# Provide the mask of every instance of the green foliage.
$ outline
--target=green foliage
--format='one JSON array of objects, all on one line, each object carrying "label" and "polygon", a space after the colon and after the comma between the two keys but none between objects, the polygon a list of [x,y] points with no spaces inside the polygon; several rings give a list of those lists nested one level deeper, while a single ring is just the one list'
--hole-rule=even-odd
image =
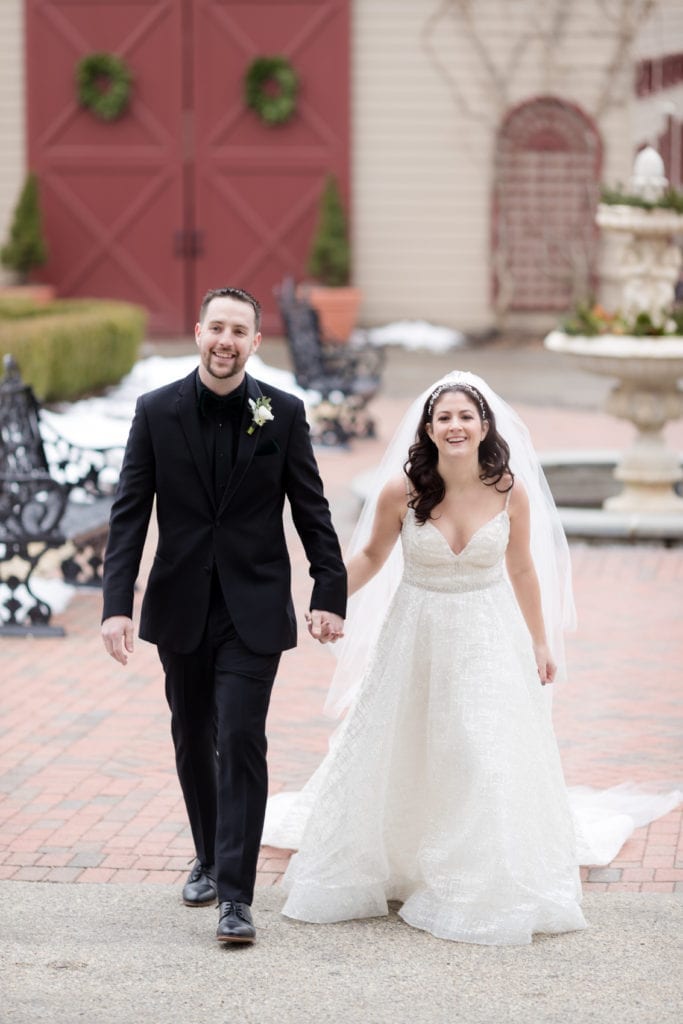
[{"label": "green foliage", "polygon": [[572,314],[562,322],[561,328],[567,335],[592,336],[605,333],[626,333],[625,330],[619,330],[614,317],[608,317],[602,307],[590,300],[578,304]]},{"label": "green foliage", "polygon": [[589,301],[578,305],[574,311],[560,326],[566,334],[591,337],[608,334],[620,336],[653,337],[666,337],[683,333],[683,310],[676,308],[668,312],[662,324],[655,324],[647,312],[642,311],[632,320],[628,322],[620,312],[609,313],[601,306]]},{"label": "green foliage", "polygon": [[0,358],[10,352],[18,363],[24,380],[31,384],[40,401],[72,400],[117,383],[134,366],[146,327],[146,312],[141,308],[127,303],[95,300],[72,300],[58,301],[41,306],[27,306],[24,300],[0,300]]},{"label": "green foliage", "polygon": [[647,312],[641,311],[636,317],[631,326],[631,333],[635,336],[662,336],[665,332],[664,328],[656,326]]},{"label": "green foliage", "polygon": [[75,75],[77,93],[80,105],[105,121],[113,121],[124,114],[130,102],[132,86],[132,74],[126,63],[120,58],[113,54],[105,52],[96,52],[82,58],[76,66]]},{"label": "green foliage", "polygon": [[0,260],[4,266],[17,272],[22,283],[26,281],[30,270],[44,264],[47,259],[47,249],[43,235],[39,200],[38,183],[35,174],[29,172],[16,206],[7,243],[0,251]]},{"label": "green foliage", "polygon": [[637,207],[648,210],[653,209],[666,209],[676,213],[683,213],[683,193],[669,186],[660,198],[654,201],[647,200],[640,196],[625,192],[619,187],[611,189],[604,186],[601,190],[600,201],[607,205],[624,205]]},{"label": "green foliage", "polygon": [[246,106],[255,111],[265,124],[272,126],[286,123],[295,113],[299,80],[296,71],[287,59],[281,56],[255,58],[247,70],[244,81],[244,95]]},{"label": "green foliage", "polygon": [[346,217],[336,178],[328,174],[320,202],[317,226],[312,245],[308,263],[308,273],[323,285],[334,287],[348,285],[350,278],[350,249]]}]

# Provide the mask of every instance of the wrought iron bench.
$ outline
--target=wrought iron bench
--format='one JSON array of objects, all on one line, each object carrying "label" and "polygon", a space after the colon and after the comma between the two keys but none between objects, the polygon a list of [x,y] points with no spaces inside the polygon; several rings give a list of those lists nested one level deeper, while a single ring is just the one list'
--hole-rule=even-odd
[{"label": "wrought iron bench", "polygon": [[383,349],[368,345],[323,345],[317,313],[303,297],[297,294],[292,280],[288,279],[275,291],[279,306],[297,384],[304,389],[318,392],[322,398],[315,407],[312,434],[314,441],[323,444],[347,444],[350,438],[371,437],[375,435],[375,423],[367,407],[380,388],[385,355]]},{"label": "wrought iron bench", "polygon": [[31,387],[23,382],[13,356],[4,357],[4,375],[0,382],[0,635],[56,636],[65,634],[62,628],[50,624],[52,609],[46,600],[37,596],[32,588],[33,573],[48,551],[60,549],[70,541],[70,552],[64,556],[60,564],[64,581],[80,586],[101,586],[101,570],[108,530],[109,513],[122,452],[121,447],[87,448],[74,444],[51,427],[40,415],[40,407]]}]

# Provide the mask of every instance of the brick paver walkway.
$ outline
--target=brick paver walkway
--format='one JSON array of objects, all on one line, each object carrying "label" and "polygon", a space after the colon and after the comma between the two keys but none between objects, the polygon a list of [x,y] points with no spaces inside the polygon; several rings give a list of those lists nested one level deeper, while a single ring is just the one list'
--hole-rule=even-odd
[{"label": "brick paver walkway", "polygon": [[[79,593],[59,619],[68,632],[64,639],[0,639],[0,877],[26,880],[179,883],[184,876],[193,851],[174,769],[160,670],[154,648],[140,642],[126,670],[105,657],[98,634],[100,599],[95,593]],[[568,783],[603,786],[631,781],[666,790],[683,780],[681,679],[683,659],[683,549],[652,546],[581,546],[572,546],[580,630],[569,641],[571,683],[555,693],[555,719]],[[320,762],[333,724],[320,712],[333,665],[329,651],[313,643],[302,630],[299,647],[283,657],[269,720],[271,783],[273,791],[300,786]],[[582,872],[590,890],[683,891],[683,841],[680,809],[634,835],[611,866]],[[539,448],[624,445],[629,429],[595,413],[521,409]],[[342,540],[348,537],[357,508],[349,484],[355,476],[375,464],[385,442],[382,438],[355,444],[351,452],[320,451],[319,460]],[[263,848],[258,884],[274,884],[287,864],[288,853]],[[298,613],[302,615],[310,589],[306,567],[297,542],[293,542],[294,586]],[[376,403],[384,437],[389,437],[405,403],[383,398]],[[683,430],[677,428],[670,439],[683,450]]]}]

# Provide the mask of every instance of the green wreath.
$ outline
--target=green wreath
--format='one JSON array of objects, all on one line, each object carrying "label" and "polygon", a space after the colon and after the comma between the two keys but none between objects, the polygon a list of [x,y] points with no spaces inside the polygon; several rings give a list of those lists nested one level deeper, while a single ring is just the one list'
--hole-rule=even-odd
[{"label": "green wreath", "polygon": [[101,119],[107,121],[115,120],[125,112],[130,100],[132,81],[132,75],[128,67],[122,59],[112,54],[104,52],[97,52],[82,58],[76,66],[76,82],[78,97],[80,104]]},{"label": "green wreath", "polygon": [[[291,118],[295,111],[299,80],[296,71],[285,57],[278,56],[256,58],[247,69],[244,81],[244,93],[246,105],[257,113],[264,123],[270,125],[283,124]],[[273,85],[277,91],[273,92]]]}]

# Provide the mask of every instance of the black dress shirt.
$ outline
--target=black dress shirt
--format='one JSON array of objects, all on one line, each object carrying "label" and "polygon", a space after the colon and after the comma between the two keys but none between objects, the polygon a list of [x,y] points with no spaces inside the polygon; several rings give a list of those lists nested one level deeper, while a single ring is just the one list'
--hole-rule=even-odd
[{"label": "black dress shirt", "polygon": [[246,389],[246,379],[234,391],[225,396],[218,395],[205,386],[197,374],[197,399],[206,449],[213,471],[215,500],[219,501],[226,487],[235,460],[242,411]]}]

